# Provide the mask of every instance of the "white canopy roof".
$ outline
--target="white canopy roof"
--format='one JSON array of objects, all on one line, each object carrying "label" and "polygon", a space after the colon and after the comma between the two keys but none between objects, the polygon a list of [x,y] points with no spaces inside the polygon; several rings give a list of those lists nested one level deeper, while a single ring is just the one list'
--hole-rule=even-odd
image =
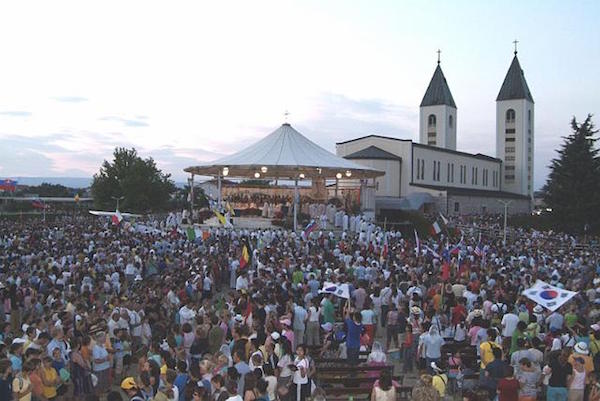
[{"label": "white canopy roof", "polygon": [[345,178],[370,178],[382,175],[385,173],[337,156],[314,143],[294,129],[289,124],[285,123],[271,134],[252,145],[232,155],[226,156],[215,161],[184,169],[184,171],[199,175],[222,175],[224,167],[231,177],[255,177],[256,172],[260,174],[260,178],[298,178],[301,173],[306,178],[334,178],[339,173]]}]

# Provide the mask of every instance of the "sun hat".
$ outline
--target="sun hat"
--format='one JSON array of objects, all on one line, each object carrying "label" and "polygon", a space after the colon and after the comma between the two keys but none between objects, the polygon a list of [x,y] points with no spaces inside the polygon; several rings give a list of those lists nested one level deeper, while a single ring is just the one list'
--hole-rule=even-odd
[{"label": "sun hat", "polygon": [[134,378],[132,377],[127,377],[122,381],[120,387],[122,388],[120,389],[126,390],[137,389],[137,385]]},{"label": "sun hat", "polygon": [[581,354],[587,355],[589,352],[587,344],[584,342],[578,342],[574,347],[574,352]]},{"label": "sun hat", "polygon": [[421,309],[417,306],[412,306],[410,310],[412,314],[421,314]]}]

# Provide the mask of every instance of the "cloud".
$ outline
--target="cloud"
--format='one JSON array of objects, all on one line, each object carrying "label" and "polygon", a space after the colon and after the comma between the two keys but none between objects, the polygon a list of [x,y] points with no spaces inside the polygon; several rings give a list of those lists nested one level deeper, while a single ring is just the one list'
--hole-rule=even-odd
[{"label": "cloud", "polygon": [[114,116],[106,116],[108,117],[103,117],[99,119],[102,121],[110,121],[122,123],[124,126],[129,127],[146,127],[150,125],[144,121],[140,121],[139,116],[138,119],[130,119]]},{"label": "cloud", "polygon": [[25,111],[0,111],[0,115],[2,115],[14,117],[29,117],[33,114],[31,112]]},{"label": "cloud", "polygon": [[299,131],[321,146],[330,151],[334,151],[336,142],[373,134],[410,139],[416,139],[418,135],[418,113],[415,109],[381,99],[353,99],[342,94],[330,93],[322,93],[313,100],[316,105],[317,113],[298,126]]},{"label": "cloud", "polygon": [[74,96],[58,96],[56,97],[51,98],[59,102],[76,103],[78,103],[85,102],[90,100],[84,97]]}]

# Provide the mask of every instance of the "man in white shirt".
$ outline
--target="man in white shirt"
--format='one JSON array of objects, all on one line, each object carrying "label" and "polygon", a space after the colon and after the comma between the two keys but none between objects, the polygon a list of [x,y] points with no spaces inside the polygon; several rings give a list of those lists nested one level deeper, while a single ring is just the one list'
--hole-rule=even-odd
[{"label": "man in white shirt", "polygon": [[505,338],[511,338],[513,333],[516,328],[519,319],[517,315],[513,313],[506,313],[503,317],[501,322],[502,328],[502,336]]},{"label": "man in white shirt", "polygon": [[236,291],[247,290],[248,288],[248,275],[246,271],[245,271],[237,278],[235,287]]}]

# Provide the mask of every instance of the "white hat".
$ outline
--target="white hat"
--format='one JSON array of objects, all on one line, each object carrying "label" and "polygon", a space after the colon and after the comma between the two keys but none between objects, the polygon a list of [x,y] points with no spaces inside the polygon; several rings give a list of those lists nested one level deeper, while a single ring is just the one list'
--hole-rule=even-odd
[{"label": "white hat", "polygon": [[143,279],[141,275],[139,273],[134,279],[134,281],[142,281]]},{"label": "white hat", "polygon": [[421,313],[421,309],[417,306],[414,306],[410,308],[411,314],[419,314]]},{"label": "white hat", "polygon": [[241,314],[237,314],[234,318],[234,320],[238,322],[242,322],[243,320],[243,318]]},{"label": "white hat", "polygon": [[332,331],[333,327],[333,324],[331,322],[327,322],[321,325],[322,329],[328,332]]},{"label": "white hat", "polygon": [[431,365],[431,367],[434,371],[438,372],[438,373],[443,371],[440,367],[439,368],[435,362],[431,362],[430,367]]},{"label": "white hat", "polygon": [[22,338],[16,337],[18,338],[15,338],[12,342],[12,344],[22,344],[26,343],[26,340]]},{"label": "white hat", "polygon": [[533,308],[533,312],[536,313],[542,313],[543,311],[543,307],[541,305],[537,305]]},{"label": "white hat", "polygon": [[270,333],[272,334],[270,335],[272,339],[276,341],[280,338],[280,334],[277,332],[272,332],[274,333]]},{"label": "white hat", "polygon": [[574,347],[574,351],[580,354],[588,355],[589,352],[587,344],[584,342],[578,342]]}]

